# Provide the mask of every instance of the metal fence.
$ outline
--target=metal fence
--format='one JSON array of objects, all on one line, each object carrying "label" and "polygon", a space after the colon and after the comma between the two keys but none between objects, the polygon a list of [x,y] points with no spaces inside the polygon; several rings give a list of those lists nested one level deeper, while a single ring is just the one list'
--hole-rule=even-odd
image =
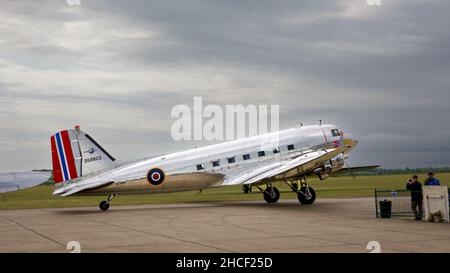
[{"label": "metal fence", "polygon": [[385,201],[391,201],[391,216],[404,217],[414,217],[414,214],[411,208],[411,190],[388,190],[382,189],[384,190],[375,189],[375,196],[376,216],[377,218],[381,217],[380,202]]},{"label": "metal fence", "polygon": [[[404,217],[414,217],[414,214],[411,208],[411,195],[412,191],[408,190],[399,190],[375,189],[375,198],[376,216],[377,218],[381,217],[380,201],[391,201],[391,216]],[[450,188],[449,190],[449,206],[450,204]]]}]

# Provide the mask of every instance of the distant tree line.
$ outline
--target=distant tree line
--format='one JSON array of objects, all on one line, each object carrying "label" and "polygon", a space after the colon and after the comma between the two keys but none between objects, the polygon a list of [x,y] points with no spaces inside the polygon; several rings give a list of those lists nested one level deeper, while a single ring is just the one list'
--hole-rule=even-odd
[{"label": "distant tree line", "polygon": [[381,168],[370,170],[360,171],[356,171],[352,173],[346,173],[341,176],[370,175],[383,175],[404,174],[424,174],[428,172],[428,171],[432,171],[436,173],[449,173],[450,171],[450,167],[431,167],[411,168],[408,167],[404,168]]}]

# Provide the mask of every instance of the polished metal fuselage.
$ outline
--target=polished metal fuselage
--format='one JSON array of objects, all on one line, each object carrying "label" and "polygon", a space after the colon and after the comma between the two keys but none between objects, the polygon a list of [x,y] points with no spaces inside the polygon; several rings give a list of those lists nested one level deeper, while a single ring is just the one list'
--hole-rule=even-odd
[{"label": "polished metal fuselage", "polygon": [[[113,193],[153,193],[192,190],[230,185],[231,181],[235,178],[242,175],[251,170],[278,161],[296,157],[303,154],[320,149],[331,148],[337,148],[339,155],[325,164],[334,164],[333,172],[342,167],[341,161],[342,153],[347,153],[356,145],[356,141],[346,138],[341,135],[334,137],[330,130],[337,129],[342,132],[339,128],[333,125],[323,125],[319,126],[307,126],[285,130],[278,132],[212,145],[164,155],[122,165],[107,171],[77,180],[63,183],[55,189],[54,196],[69,188],[97,181],[112,181],[97,187],[81,191],[76,195],[101,195]],[[148,182],[147,175],[148,171],[155,168],[161,169],[166,176],[162,184],[155,186]],[[244,160],[243,155],[250,154],[250,159]],[[219,166],[213,166],[213,162],[219,160]],[[228,158],[235,158],[235,162],[229,163]],[[198,170],[197,165],[202,165],[205,169]],[[257,153],[264,150],[264,157]],[[288,145],[293,145],[294,149],[288,149]],[[279,153],[274,153],[274,149],[279,149]]]}]

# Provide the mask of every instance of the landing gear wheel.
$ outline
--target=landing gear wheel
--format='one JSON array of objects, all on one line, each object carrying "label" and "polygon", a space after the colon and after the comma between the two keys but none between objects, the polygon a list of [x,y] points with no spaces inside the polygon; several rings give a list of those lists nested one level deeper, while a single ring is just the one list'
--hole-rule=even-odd
[{"label": "landing gear wheel", "polygon": [[99,204],[99,208],[103,211],[107,211],[109,209],[109,205],[110,206],[108,201],[104,200],[105,201],[101,201]]},{"label": "landing gear wheel", "polygon": [[[298,193],[298,199],[301,204],[308,205],[313,204],[316,198],[316,194],[313,188],[311,187],[302,187]],[[309,194],[308,192],[309,190]]]},{"label": "landing gear wheel", "polygon": [[276,203],[279,199],[280,198],[280,194],[279,190],[275,187],[268,187],[263,193],[264,198],[267,203]]},{"label": "landing gear wheel", "polygon": [[108,195],[107,200],[102,201],[99,203],[99,207],[102,211],[106,211],[108,210],[110,206],[110,202],[116,197],[116,194],[112,193]]}]

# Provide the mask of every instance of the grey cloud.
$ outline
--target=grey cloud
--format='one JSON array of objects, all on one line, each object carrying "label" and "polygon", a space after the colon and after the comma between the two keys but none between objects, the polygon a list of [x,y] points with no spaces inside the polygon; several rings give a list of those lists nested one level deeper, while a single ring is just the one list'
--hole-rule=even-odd
[{"label": "grey cloud", "polygon": [[[448,159],[450,127],[450,78],[450,36],[448,32],[450,3],[446,1],[386,0],[379,7],[367,7],[365,0],[319,1],[199,1],[132,1],[82,0],[82,7],[69,7],[62,1],[6,1],[1,13],[4,23],[0,30],[0,61],[7,60],[3,70],[0,62],[0,119],[2,155],[0,162],[2,169],[32,168],[48,161],[48,135],[53,131],[81,122],[83,127],[95,136],[119,158],[127,159],[200,145],[205,143],[175,142],[170,139],[170,109],[177,104],[192,104],[193,96],[204,96],[204,103],[227,104],[280,104],[281,128],[293,127],[297,122],[316,123],[320,119],[340,126],[360,139],[360,147],[352,153],[351,165],[378,163],[386,167],[440,165],[449,165]],[[25,151],[32,150],[34,156],[27,159]]]}]

